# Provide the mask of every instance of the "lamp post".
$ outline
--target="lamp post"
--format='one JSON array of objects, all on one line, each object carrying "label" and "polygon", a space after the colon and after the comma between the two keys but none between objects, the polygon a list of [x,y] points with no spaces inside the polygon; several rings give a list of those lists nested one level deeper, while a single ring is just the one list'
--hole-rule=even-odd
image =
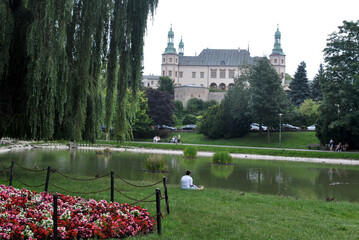
[{"label": "lamp post", "polygon": [[281,113],[279,113],[280,122],[279,125],[279,147],[281,147],[281,117],[284,115]]}]

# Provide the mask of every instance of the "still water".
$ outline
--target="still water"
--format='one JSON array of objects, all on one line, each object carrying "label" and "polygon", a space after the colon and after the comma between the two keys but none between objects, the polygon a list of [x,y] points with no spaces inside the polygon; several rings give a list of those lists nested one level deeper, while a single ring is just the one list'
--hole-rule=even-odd
[{"label": "still water", "polygon": [[169,173],[152,173],[144,172],[144,162],[151,155],[147,154],[136,154],[124,152],[115,152],[109,155],[99,155],[90,150],[42,150],[34,149],[0,154],[0,160],[8,167],[12,159],[25,167],[34,169],[35,165],[40,169],[50,166],[64,173],[80,176],[93,177],[98,174],[103,175],[112,170],[124,178],[130,180],[144,180],[154,181],[161,180],[163,176],[167,177],[170,184],[179,184],[181,176],[189,169],[196,185],[203,185],[207,188],[221,188],[237,190],[243,192],[254,192],[273,195],[277,194],[305,199],[311,199],[324,200],[328,197],[335,197],[335,200],[342,200],[354,202],[359,202],[359,167],[352,166],[332,165],[271,161],[248,160],[234,159],[234,165],[216,165],[210,164],[210,158],[185,159],[181,156],[162,155],[169,169]]}]

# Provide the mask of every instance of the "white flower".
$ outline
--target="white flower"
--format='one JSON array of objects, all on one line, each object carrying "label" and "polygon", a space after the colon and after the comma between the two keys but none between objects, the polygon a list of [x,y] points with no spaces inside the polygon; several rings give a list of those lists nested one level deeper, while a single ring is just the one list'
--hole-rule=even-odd
[{"label": "white flower", "polygon": [[135,216],[135,217],[139,217],[140,215],[140,214],[139,210],[133,210],[129,213],[131,214]]},{"label": "white flower", "polygon": [[61,220],[67,220],[71,218],[71,211],[67,209],[66,209],[60,217]]}]

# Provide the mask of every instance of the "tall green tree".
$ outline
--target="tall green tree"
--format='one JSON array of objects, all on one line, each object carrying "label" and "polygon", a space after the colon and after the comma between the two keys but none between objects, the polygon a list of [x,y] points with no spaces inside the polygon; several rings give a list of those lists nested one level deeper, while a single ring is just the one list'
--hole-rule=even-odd
[{"label": "tall green tree", "polygon": [[171,125],[174,123],[173,118],[174,104],[172,95],[167,92],[163,92],[156,89],[148,88],[145,93],[148,99],[149,114],[155,125],[160,124]]},{"label": "tall green tree", "polygon": [[328,40],[324,53],[326,66],[325,77],[321,79],[321,84],[323,95],[323,104],[319,107],[320,116],[316,130],[318,137],[322,143],[328,143],[331,138],[336,142],[348,143],[351,148],[359,148],[359,21],[353,22],[344,21],[342,26],[339,26],[339,31],[331,34]]},{"label": "tall green tree", "polygon": [[322,98],[322,93],[320,85],[321,79],[324,78],[324,69],[322,64],[321,63],[318,72],[314,78],[313,81],[310,86],[311,99],[312,99],[317,102],[320,101],[322,101],[323,97]]},{"label": "tall green tree", "polygon": [[138,95],[138,104],[136,108],[136,114],[134,119],[132,123],[133,134],[135,138],[145,138],[152,137],[154,130],[150,127],[153,126],[153,120],[149,117],[149,113],[148,100],[144,92],[140,91]]},{"label": "tall green tree", "polygon": [[171,94],[173,95],[174,93],[174,81],[170,78],[166,76],[165,77],[161,76],[159,79],[159,85],[158,90],[162,91],[166,91]]},{"label": "tall green tree", "polygon": [[285,103],[285,96],[278,74],[272,66],[266,56],[258,59],[255,65],[250,69],[249,76],[250,91],[249,102],[248,108],[254,122],[258,122],[260,125],[264,124],[268,126],[268,141],[270,141],[270,128],[278,126],[279,120],[279,116],[278,114],[283,112],[284,107]]},{"label": "tall green tree", "polygon": [[[153,14],[158,2],[157,0],[65,0],[61,1],[51,0],[13,0],[0,2],[0,137],[5,134],[10,137],[40,139],[70,139],[94,141],[98,134],[102,113],[101,92],[103,87],[107,89],[105,121],[109,128],[114,115],[116,125],[115,130],[119,140],[123,140],[130,127],[129,120],[134,117],[138,88],[141,78],[144,36],[149,14]],[[126,108],[127,88],[132,88],[131,108]],[[106,69],[104,76],[100,77],[102,69]],[[107,83],[102,83],[102,79],[107,79]],[[117,106],[115,111],[113,105]]]},{"label": "tall green tree", "polygon": [[309,99],[310,97],[310,90],[308,82],[306,67],[306,66],[305,62],[301,62],[298,67],[294,76],[294,77],[289,86],[290,92],[289,90],[289,95],[292,102],[295,106],[298,106],[302,104],[305,99]]},{"label": "tall green tree", "polygon": [[28,65],[27,84],[28,101],[27,110],[28,119],[32,138],[47,140],[53,139],[54,136],[56,120],[61,124],[64,114],[64,107],[67,97],[66,86],[68,78],[68,65],[66,59],[66,27],[71,18],[71,0],[61,1],[49,0],[51,1],[39,1],[38,5],[34,5],[32,11],[34,14],[34,19],[27,37],[27,54],[31,60]]},{"label": "tall green tree", "polygon": [[316,102],[311,99],[306,99],[299,108],[300,115],[302,116],[305,122],[305,125],[311,125],[317,122],[317,120],[319,116],[319,110],[318,110],[320,105]]},{"label": "tall green tree", "polygon": [[207,109],[200,121],[198,128],[198,132],[203,134],[208,137],[213,139],[217,139],[220,138],[224,136],[224,125],[222,119],[222,113],[220,105],[215,105]]},{"label": "tall green tree", "polygon": [[25,6],[21,0],[14,1],[0,1],[1,28],[4,32],[0,32],[0,53],[1,51],[0,63],[0,137],[5,134],[8,136],[29,136],[29,126],[26,115],[27,93],[26,85],[27,73],[27,64],[31,61],[27,56],[26,44],[28,31],[33,19],[33,13]]}]

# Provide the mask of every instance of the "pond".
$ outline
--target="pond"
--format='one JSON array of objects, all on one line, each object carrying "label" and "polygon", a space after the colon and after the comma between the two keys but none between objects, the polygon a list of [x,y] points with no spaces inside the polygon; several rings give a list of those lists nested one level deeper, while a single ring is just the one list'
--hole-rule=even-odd
[{"label": "pond", "polygon": [[8,167],[12,159],[24,167],[32,168],[36,166],[40,169],[50,166],[64,173],[80,176],[93,177],[98,174],[103,175],[113,170],[122,177],[129,180],[135,180],[156,181],[161,180],[163,176],[167,176],[169,184],[176,184],[180,187],[180,179],[188,168],[192,173],[195,185],[203,185],[207,188],[218,188],[231,189],[243,192],[255,192],[263,194],[290,196],[306,199],[324,200],[328,197],[333,197],[337,200],[356,202],[359,200],[359,167],[353,166],[331,165],[275,161],[267,161],[234,159],[234,165],[216,165],[210,164],[210,158],[185,159],[181,156],[162,155],[169,169],[169,173],[152,173],[144,172],[144,162],[151,155],[147,154],[137,154],[125,152],[115,152],[109,155],[100,155],[91,150],[45,150],[34,149],[29,150],[10,152],[0,154],[0,160]]}]

